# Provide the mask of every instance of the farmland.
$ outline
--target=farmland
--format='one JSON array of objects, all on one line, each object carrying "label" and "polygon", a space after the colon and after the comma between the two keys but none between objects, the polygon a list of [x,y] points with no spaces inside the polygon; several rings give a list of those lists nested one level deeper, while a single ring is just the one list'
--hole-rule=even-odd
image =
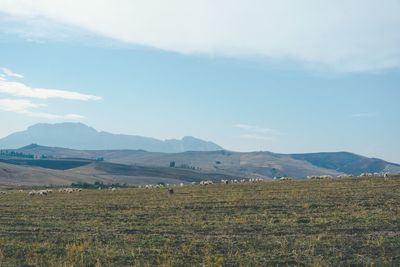
[{"label": "farmland", "polygon": [[5,187],[0,190],[8,193],[0,196],[0,266],[204,266],[266,266],[273,265],[296,266],[383,265],[400,266],[400,177],[393,178],[388,181],[378,178],[374,178],[309,181],[284,181],[222,185],[176,187],[172,196],[164,189],[146,189],[90,190],[70,194],[55,192],[44,197],[37,196],[29,197],[27,189],[19,193],[19,188]]}]

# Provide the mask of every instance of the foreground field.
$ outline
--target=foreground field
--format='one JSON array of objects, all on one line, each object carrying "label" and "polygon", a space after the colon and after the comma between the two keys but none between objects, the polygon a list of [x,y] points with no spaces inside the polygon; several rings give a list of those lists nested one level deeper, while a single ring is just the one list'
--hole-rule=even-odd
[{"label": "foreground field", "polygon": [[122,189],[115,192],[108,190],[93,190],[69,194],[56,192],[45,197],[35,196],[30,198],[26,192],[10,191],[5,195],[0,195],[0,266],[187,266],[267,266],[271,265],[318,266],[377,265],[400,266],[400,178],[385,181],[376,179],[350,179],[334,181],[305,181],[265,182],[256,184],[219,185],[176,188],[174,195],[169,196],[165,189]]}]

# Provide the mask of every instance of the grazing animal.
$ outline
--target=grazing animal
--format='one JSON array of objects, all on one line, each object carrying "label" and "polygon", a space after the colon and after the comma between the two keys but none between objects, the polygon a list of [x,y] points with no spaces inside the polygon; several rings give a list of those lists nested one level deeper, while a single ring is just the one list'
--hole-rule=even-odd
[{"label": "grazing animal", "polygon": [[174,193],[174,190],[171,188],[168,189],[168,194],[171,195],[175,194]]},{"label": "grazing animal", "polygon": [[200,185],[204,185],[205,186],[213,184],[214,183],[210,180],[206,180],[208,181],[202,181],[201,180]]},{"label": "grazing animal", "polygon": [[111,191],[114,192],[116,191],[116,188],[112,188]]},{"label": "grazing animal", "polygon": [[384,173],[383,177],[384,175],[384,180],[387,181],[389,180],[389,175],[387,173]]}]

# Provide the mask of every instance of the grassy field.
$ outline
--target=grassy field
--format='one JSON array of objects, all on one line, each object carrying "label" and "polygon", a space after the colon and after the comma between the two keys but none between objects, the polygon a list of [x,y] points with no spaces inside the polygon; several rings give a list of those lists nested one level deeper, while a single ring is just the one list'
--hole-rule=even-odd
[{"label": "grassy field", "polygon": [[8,191],[7,195],[0,195],[0,266],[200,266],[400,266],[400,177],[387,182],[382,179],[347,179],[335,181],[292,181],[251,184],[199,186],[176,188],[174,195],[168,196],[166,189],[121,189],[114,192],[107,190],[92,190],[69,194],[56,192],[45,197],[29,197],[26,191],[22,193],[15,190]]}]

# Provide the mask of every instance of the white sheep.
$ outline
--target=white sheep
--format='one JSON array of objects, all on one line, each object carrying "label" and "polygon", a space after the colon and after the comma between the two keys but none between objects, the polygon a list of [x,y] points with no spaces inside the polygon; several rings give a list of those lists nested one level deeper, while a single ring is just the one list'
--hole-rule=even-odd
[{"label": "white sheep", "polygon": [[210,180],[205,180],[207,181],[202,181],[201,180],[200,185],[204,185],[205,186],[213,184],[214,183]]}]

